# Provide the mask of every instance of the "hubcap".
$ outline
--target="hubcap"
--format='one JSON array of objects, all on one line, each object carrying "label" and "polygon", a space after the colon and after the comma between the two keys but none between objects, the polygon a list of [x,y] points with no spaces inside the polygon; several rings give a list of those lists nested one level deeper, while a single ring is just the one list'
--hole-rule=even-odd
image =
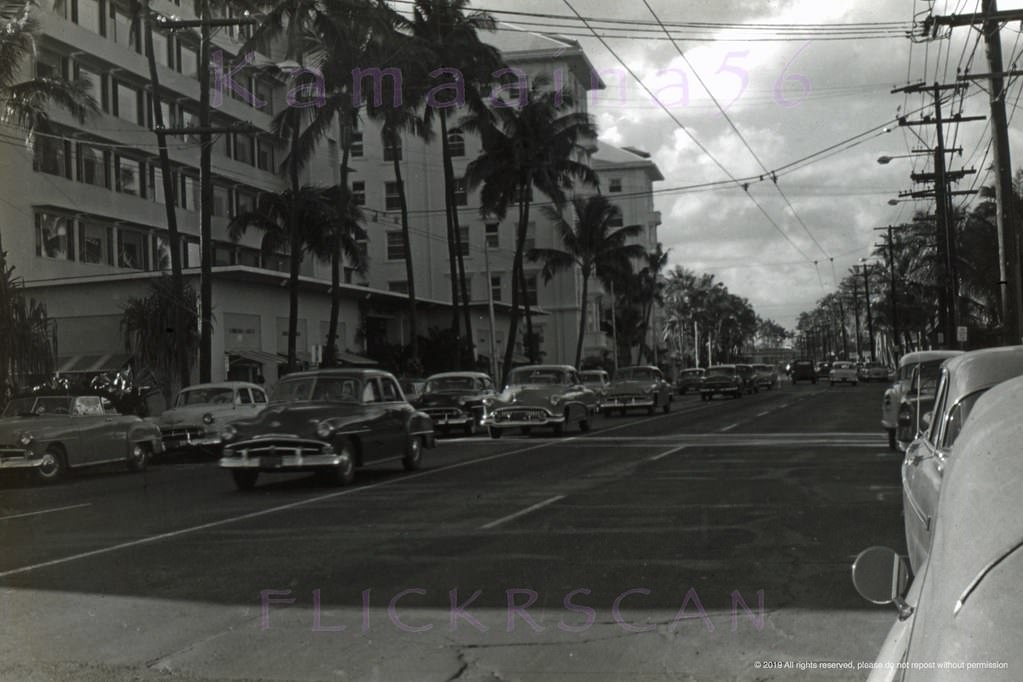
[{"label": "hubcap", "polygon": [[38,468],[41,475],[48,477],[52,476],[57,472],[58,464],[55,456],[49,453],[42,455],[41,464]]}]

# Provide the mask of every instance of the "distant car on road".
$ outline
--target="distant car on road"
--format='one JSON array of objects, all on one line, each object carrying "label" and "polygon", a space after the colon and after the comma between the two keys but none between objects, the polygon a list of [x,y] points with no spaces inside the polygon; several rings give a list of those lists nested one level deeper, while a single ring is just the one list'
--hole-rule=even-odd
[{"label": "distant car on road", "polygon": [[735,364],[718,365],[708,368],[700,387],[701,400],[710,401],[716,395],[722,395],[740,398],[745,390],[745,382]]},{"label": "distant car on road", "polygon": [[621,415],[625,415],[628,409],[645,409],[650,415],[659,409],[666,413],[670,411],[673,392],[670,385],[664,378],[660,369],[654,366],[636,366],[621,368],[615,372],[602,404],[603,410],[608,413],[616,409]]},{"label": "distant car on road", "polygon": [[417,399],[411,402],[416,408],[430,416],[434,423],[434,428],[442,434],[446,434],[453,428],[459,429],[466,435],[473,435],[476,431],[483,413],[483,400],[496,394],[494,383],[486,373],[463,371],[465,372],[448,372],[431,375],[426,381],[421,394]]},{"label": "distant car on road", "polygon": [[156,425],[137,416],[120,414],[107,399],[97,394],[40,393],[12,398],[0,418],[0,470],[17,470],[31,472],[37,482],[50,483],[59,480],[70,469],[112,463],[123,463],[131,471],[143,471],[152,456],[163,451],[161,435]]},{"label": "distant car on road", "polygon": [[890,371],[888,367],[878,362],[870,362],[865,365],[864,380],[869,382],[878,381],[884,382],[889,380]]},{"label": "distant car on road", "polygon": [[767,390],[772,390],[778,386],[778,372],[776,368],[768,364],[757,363],[752,365],[754,372],[754,380],[757,388],[763,388]]},{"label": "distant car on road", "polygon": [[704,368],[689,368],[681,371],[676,381],[676,390],[679,395],[684,395],[691,391],[698,392],[701,383],[706,371]]},{"label": "distant car on road", "polygon": [[562,435],[569,426],[575,422],[583,432],[590,431],[590,417],[596,413],[598,405],[596,392],[583,385],[575,368],[569,365],[530,365],[516,368],[510,372],[507,384],[499,395],[484,401],[484,414],[481,424],[487,427],[492,438],[500,438],[505,430],[516,428],[526,435],[535,427],[550,427],[556,437]]},{"label": "distant car on road", "polygon": [[170,450],[187,447],[207,447],[220,449],[221,441],[221,431],[226,424],[239,420],[253,417],[267,405],[267,396],[262,386],[245,382],[222,382],[193,385],[181,390],[176,397],[173,407],[166,410],[154,419],[161,432],[165,449]]},{"label": "distant car on road", "polygon": [[225,449],[219,465],[229,471],[239,490],[252,489],[261,473],[314,472],[330,484],[343,485],[352,482],[357,467],[400,460],[407,471],[421,467],[423,449],[435,447],[433,421],[405,400],[395,377],[389,373],[373,369],[324,369],[289,374],[274,386],[267,408],[254,418],[229,424],[221,431]]},{"label": "distant car on road", "polygon": [[808,381],[814,384],[817,384],[817,375],[813,362],[806,360],[794,361],[790,368],[790,377],[793,384],[803,381]]},{"label": "distant car on road", "polygon": [[854,386],[857,385],[859,378],[855,366],[850,362],[840,361],[832,364],[831,368],[828,375],[830,385],[833,386],[837,383],[848,383]]}]

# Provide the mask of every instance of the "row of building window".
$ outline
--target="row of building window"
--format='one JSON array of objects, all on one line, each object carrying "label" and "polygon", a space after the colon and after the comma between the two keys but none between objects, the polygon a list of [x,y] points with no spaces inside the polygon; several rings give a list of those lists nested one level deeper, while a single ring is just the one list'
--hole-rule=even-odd
[{"label": "row of building window", "polygon": [[[403,235],[400,230],[391,230],[386,232],[386,260],[404,260],[405,254]],[[499,223],[485,223],[484,228],[484,241],[486,249],[499,249],[500,245]],[[470,256],[470,227],[462,225],[459,229],[460,233],[461,255],[465,257]],[[536,222],[530,221],[527,226],[524,248],[527,252],[535,247]]]},{"label": "row of building window", "polygon": [[[526,292],[529,305],[533,306],[537,305],[537,295],[538,277],[536,273],[526,273]],[[495,302],[499,302],[503,301],[503,275],[491,275],[490,280],[490,294]],[[388,290],[395,293],[408,294],[408,282],[404,280],[388,282]],[[471,284],[473,277],[471,274],[467,276],[467,286],[471,292]]]},{"label": "row of building window", "polygon": [[[465,139],[462,132],[448,132],[448,142],[451,158],[464,157],[466,153]],[[364,158],[365,154],[364,135],[363,131],[352,131],[349,151],[350,158]],[[403,146],[400,138],[396,144],[386,144],[383,148],[383,161],[403,160]]]}]

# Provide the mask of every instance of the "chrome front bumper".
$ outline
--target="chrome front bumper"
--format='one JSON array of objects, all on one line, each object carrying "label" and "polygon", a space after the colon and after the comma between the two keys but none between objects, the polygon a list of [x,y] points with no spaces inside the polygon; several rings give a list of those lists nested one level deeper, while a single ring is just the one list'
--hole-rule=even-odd
[{"label": "chrome front bumper", "polygon": [[5,449],[0,452],[0,469],[21,469],[38,468],[42,463],[42,458],[38,456],[30,457],[33,453],[27,449],[22,450],[14,449]]},{"label": "chrome front bumper", "polygon": [[656,406],[656,400],[652,397],[638,398],[634,397],[618,398],[613,396],[609,396],[602,402],[602,407],[606,409],[610,408],[651,407]]},{"label": "chrome front bumper", "polygon": [[480,421],[482,427],[504,428],[527,427],[540,427],[565,423],[567,418],[562,414],[554,415],[548,414],[544,415],[534,414],[526,418],[518,417],[519,410],[508,410],[503,414],[487,414]]},{"label": "chrome front bumper", "polygon": [[343,459],[329,443],[311,440],[282,441],[278,439],[261,441],[256,439],[237,443],[227,446],[224,454],[219,461],[219,467],[229,469],[251,469],[263,471],[290,470],[299,470],[324,467],[336,467],[342,465]]}]

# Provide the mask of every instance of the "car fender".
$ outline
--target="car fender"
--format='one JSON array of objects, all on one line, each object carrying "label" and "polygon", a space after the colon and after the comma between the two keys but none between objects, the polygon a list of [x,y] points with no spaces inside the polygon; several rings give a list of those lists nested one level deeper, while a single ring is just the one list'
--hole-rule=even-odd
[{"label": "car fender", "polygon": [[435,443],[434,438],[434,425],[432,419],[425,413],[417,411],[410,414],[406,426],[406,432],[410,435],[418,435],[425,436],[425,443],[427,447],[433,447]]}]

